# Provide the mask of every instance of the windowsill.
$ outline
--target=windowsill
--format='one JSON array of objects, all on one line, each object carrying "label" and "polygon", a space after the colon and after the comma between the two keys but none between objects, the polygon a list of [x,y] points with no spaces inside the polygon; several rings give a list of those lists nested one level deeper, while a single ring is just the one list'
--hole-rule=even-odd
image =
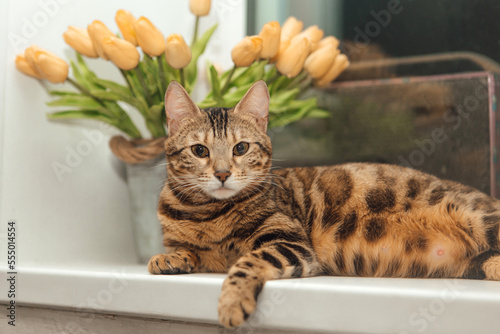
[{"label": "windowsill", "polygon": [[[402,332],[449,333],[497,333],[500,326],[500,282],[463,280],[415,279],[385,279],[338,277],[313,277],[315,278],[271,281],[267,283],[259,299],[257,314],[248,318],[248,323],[254,327],[274,328],[345,333],[398,333]],[[201,323],[217,324],[217,303],[220,290],[225,275],[215,274],[198,274],[167,276],[148,275],[145,265],[65,269],[56,267],[46,268],[29,267],[19,268],[17,285],[18,293],[16,301],[18,305],[58,308],[100,313],[132,315],[138,317],[167,319]],[[0,303],[7,303],[6,295],[2,293]]]}]

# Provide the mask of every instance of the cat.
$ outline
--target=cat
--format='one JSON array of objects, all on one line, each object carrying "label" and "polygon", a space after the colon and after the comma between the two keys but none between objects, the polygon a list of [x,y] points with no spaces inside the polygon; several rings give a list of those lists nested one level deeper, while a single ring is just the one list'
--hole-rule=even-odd
[{"label": "cat", "polygon": [[500,280],[499,224],[500,220],[500,201],[459,183],[443,180],[406,167],[371,163],[352,163],[328,167],[292,168],[271,170],[272,147],[267,132],[269,94],[265,82],[257,81],[233,109],[221,108],[199,109],[179,83],[171,82],[164,96],[169,136],[165,143],[168,177],[159,199],[158,209],[167,253],[154,255],[149,262],[148,269],[151,274],[176,274],[200,272],[229,273],[223,284],[218,304],[219,323],[227,327],[240,326],[255,311],[257,298],[267,280],[320,275],[426,278],[439,277]]}]

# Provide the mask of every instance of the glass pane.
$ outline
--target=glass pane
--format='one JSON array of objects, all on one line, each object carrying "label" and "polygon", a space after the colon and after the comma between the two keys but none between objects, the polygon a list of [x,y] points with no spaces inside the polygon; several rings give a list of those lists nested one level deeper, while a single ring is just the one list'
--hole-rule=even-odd
[{"label": "glass pane", "polygon": [[500,10],[500,2],[493,0],[440,0],[436,1],[388,0],[366,0],[350,1],[332,0],[294,1],[281,0],[277,1],[255,1],[251,7],[253,15],[249,21],[249,33],[258,33],[262,24],[271,20],[283,22],[290,14],[304,21],[305,26],[316,24],[325,31],[325,35],[334,35],[342,41],[340,48],[350,58],[351,66],[328,89],[315,92],[324,108],[331,111],[332,117],[327,120],[307,119],[271,132],[274,147],[275,165],[290,166],[333,164],[354,161],[368,161],[401,164],[425,171],[442,178],[456,180],[494,195],[498,192],[496,146],[498,142],[495,117],[500,55],[499,39],[500,29],[496,18]]}]

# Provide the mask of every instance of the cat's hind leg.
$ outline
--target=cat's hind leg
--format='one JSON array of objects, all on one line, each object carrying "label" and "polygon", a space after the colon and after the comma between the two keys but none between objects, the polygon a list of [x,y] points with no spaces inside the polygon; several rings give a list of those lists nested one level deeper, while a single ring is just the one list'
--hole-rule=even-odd
[{"label": "cat's hind leg", "polygon": [[470,260],[469,266],[464,275],[463,278],[470,279],[500,280],[500,250],[488,250],[476,256]]}]

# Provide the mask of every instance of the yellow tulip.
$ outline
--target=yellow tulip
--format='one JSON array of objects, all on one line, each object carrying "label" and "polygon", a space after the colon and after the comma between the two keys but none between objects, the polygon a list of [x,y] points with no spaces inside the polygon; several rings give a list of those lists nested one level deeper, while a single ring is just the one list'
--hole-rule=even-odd
[{"label": "yellow tulip", "polygon": [[205,16],[209,14],[211,5],[211,0],[190,0],[189,3],[189,8],[192,13],[196,16],[200,17],[201,16]]},{"label": "yellow tulip", "polygon": [[136,46],[138,46],[135,31],[133,25],[136,20],[134,16],[130,12],[126,10],[121,9],[117,11],[115,17],[115,21],[124,39],[129,42]]},{"label": "yellow tulip", "polygon": [[251,65],[259,56],[262,49],[262,39],[258,36],[247,36],[242,40],[232,49],[231,54],[232,59],[234,63],[237,67],[246,67]]},{"label": "yellow tulip", "polygon": [[166,43],[165,56],[168,64],[174,68],[179,69],[183,68],[187,66],[191,60],[191,49],[186,43],[182,36],[178,34],[170,34],[167,38]]},{"label": "yellow tulip", "polygon": [[269,59],[275,57],[279,50],[280,44],[281,27],[277,21],[271,21],[273,22],[266,23],[263,27],[259,35],[262,40],[262,49],[260,57],[264,59]]},{"label": "yellow tulip", "polygon": [[315,48],[319,41],[323,38],[324,34],[324,31],[320,29],[315,25],[309,27],[305,30],[296,36],[294,37],[300,38],[304,37],[308,39],[311,45],[311,49]]},{"label": "yellow tulip", "polygon": [[333,47],[333,45],[327,45],[322,48],[318,49],[310,54],[305,61],[304,68],[313,79],[318,79],[324,76],[332,66],[337,56],[341,51]]},{"label": "yellow tulip", "polygon": [[125,40],[115,37],[105,37],[102,42],[104,52],[109,59],[118,67],[123,70],[129,70],[135,68],[138,64],[140,59],[140,55],[135,46],[131,43]]},{"label": "yellow tulip", "polygon": [[106,60],[109,60],[105,54],[103,50],[102,42],[105,37],[114,37],[115,35],[108,29],[104,23],[98,20],[94,20],[87,28],[88,34],[93,44],[95,50],[98,56]]},{"label": "yellow tulip", "polygon": [[25,60],[36,73],[41,77],[53,83],[62,83],[67,79],[69,70],[69,65],[62,59],[56,55],[48,51],[33,45],[25,50]]},{"label": "yellow tulip", "polygon": [[279,59],[280,55],[281,54],[287,49],[290,44],[291,40],[289,39],[281,39],[279,49],[276,55],[272,58],[271,57],[270,63],[274,63]]},{"label": "yellow tulip", "polygon": [[152,57],[154,56],[158,56],[164,53],[165,49],[165,40],[164,36],[159,29],[152,24],[146,17],[141,17],[133,23],[134,28],[138,45],[140,46],[145,53]]},{"label": "yellow tulip", "polygon": [[295,17],[291,16],[287,18],[287,19],[282,26],[281,31],[281,39],[284,40],[293,38],[295,36],[301,32],[303,28],[303,22],[298,20]]},{"label": "yellow tulip", "polygon": [[95,58],[99,56],[97,54],[91,39],[87,30],[79,27],[73,26],[69,26],[67,30],[63,33],[63,37],[66,43],[74,49],[81,54],[91,58]]},{"label": "yellow tulip", "polygon": [[315,46],[313,50],[314,51],[327,46],[331,45],[336,49],[337,49],[340,43],[338,39],[336,37],[332,36],[327,36],[320,40]]},{"label": "yellow tulip", "polygon": [[334,63],[325,75],[319,79],[314,82],[315,86],[318,87],[324,87],[337,78],[350,64],[348,59],[346,55],[342,54],[339,54],[335,59]]},{"label": "yellow tulip", "polygon": [[30,66],[30,65],[26,60],[25,56],[23,55],[17,55],[16,58],[15,63],[16,67],[18,70],[26,75],[39,79],[43,79],[43,77],[39,74],[38,74],[34,68]]},{"label": "yellow tulip", "polygon": [[276,66],[279,72],[286,76],[290,78],[297,76],[303,68],[306,59],[309,53],[310,49],[310,44],[307,38],[303,37],[304,38],[293,38],[288,47],[280,54],[276,63]]},{"label": "yellow tulip", "polygon": [[24,55],[25,59],[31,68],[35,70],[34,71],[40,75],[41,75],[38,71],[36,67],[36,52],[41,51],[42,49],[35,45],[31,45],[31,46],[25,49],[25,51]]}]

